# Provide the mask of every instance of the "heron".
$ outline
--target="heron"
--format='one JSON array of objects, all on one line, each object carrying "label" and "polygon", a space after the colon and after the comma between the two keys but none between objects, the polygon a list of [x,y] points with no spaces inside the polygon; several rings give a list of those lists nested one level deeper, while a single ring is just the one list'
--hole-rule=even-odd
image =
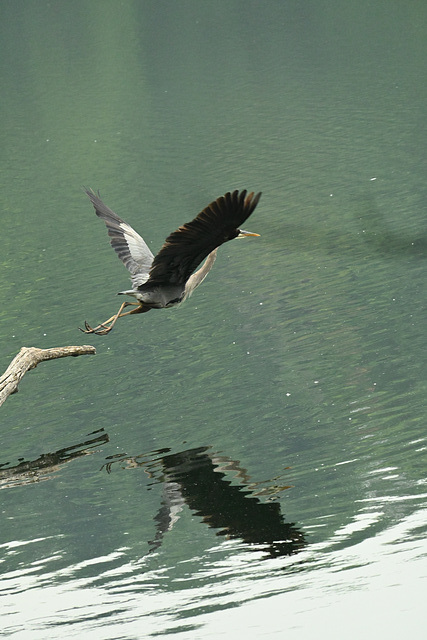
[{"label": "heron", "polygon": [[[127,223],[110,209],[94,191],[85,189],[98,217],[105,221],[111,245],[131,275],[132,289],[119,292],[120,295],[127,295],[136,298],[137,302],[124,301],[117,312],[106,321],[93,328],[85,320],[85,329],[80,329],[85,333],[104,335],[111,331],[119,318],[133,314],[145,313],[153,309],[169,308],[180,304],[190,296],[196,288],[202,283],[214,264],[219,246],[226,242],[239,237],[258,236],[260,235],[239,228],[254,211],[262,194],[247,193],[247,190],[228,192],[211,203],[205,208],[191,221],[181,226],[167,237],[159,252],[154,256],[142,237]],[[130,305],[136,308],[125,311]],[[194,270],[205,260],[201,268]]]}]

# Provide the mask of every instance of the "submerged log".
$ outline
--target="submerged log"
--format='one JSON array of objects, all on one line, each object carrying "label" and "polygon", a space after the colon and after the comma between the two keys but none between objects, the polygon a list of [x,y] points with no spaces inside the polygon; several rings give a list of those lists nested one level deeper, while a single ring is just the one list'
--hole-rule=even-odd
[{"label": "submerged log", "polygon": [[43,349],[34,347],[22,347],[19,353],[14,358],[5,372],[0,378],[0,407],[8,396],[18,391],[18,385],[25,373],[29,370],[34,368],[42,361],[60,358],[70,356],[76,356],[96,353],[95,347],[89,345],[69,346]]}]

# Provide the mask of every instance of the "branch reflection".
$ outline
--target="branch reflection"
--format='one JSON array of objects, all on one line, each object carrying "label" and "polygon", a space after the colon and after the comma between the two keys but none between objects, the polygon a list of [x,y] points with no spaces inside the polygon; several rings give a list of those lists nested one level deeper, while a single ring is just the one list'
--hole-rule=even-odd
[{"label": "branch reflection", "polygon": [[51,453],[43,454],[35,460],[28,461],[21,459],[19,463],[9,467],[10,462],[4,463],[0,463],[0,489],[9,488],[46,480],[50,479],[63,465],[68,463],[73,459],[93,453],[93,450],[101,444],[109,442],[108,434],[101,429],[87,435],[90,436],[95,436],[75,445],[64,448]]}]

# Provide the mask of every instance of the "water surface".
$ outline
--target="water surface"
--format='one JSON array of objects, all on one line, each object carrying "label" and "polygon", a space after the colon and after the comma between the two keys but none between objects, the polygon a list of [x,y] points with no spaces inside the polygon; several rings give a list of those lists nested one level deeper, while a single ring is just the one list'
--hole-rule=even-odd
[{"label": "water surface", "polygon": [[[6,637],[39,639],[69,637],[130,639],[170,634],[180,637],[313,637],[341,637],[418,635],[424,620],[426,501],[426,195],[426,8],[423,2],[304,2],[21,2],[1,3],[2,150],[1,165],[2,198],[0,347],[3,371],[21,347],[94,343],[98,355],[43,363],[23,378],[19,391],[2,406],[0,477],[1,496],[2,632]],[[264,192],[248,227],[262,236],[225,245],[203,286],[179,309],[125,318],[108,337],[85,337],[76,327],[104,320],[118,308],[117,292],[128,287],[128,275],[109,246],[107,234],[80,187],[99,189],[105,202],[138,230],[156,253],[166,235],[226,191],[238,188]]]}]

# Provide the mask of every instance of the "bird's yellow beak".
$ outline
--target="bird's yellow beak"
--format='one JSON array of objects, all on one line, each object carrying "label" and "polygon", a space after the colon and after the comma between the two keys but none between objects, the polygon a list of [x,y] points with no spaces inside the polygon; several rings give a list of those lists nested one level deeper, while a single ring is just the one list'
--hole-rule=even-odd
[{"label": "bird's yellow beak", "polygon": [[256,237],[260,237],[260,234],[255,233],[243,230],[239,230],[239,235],[236,237],[240,238],[249,236]]}]

